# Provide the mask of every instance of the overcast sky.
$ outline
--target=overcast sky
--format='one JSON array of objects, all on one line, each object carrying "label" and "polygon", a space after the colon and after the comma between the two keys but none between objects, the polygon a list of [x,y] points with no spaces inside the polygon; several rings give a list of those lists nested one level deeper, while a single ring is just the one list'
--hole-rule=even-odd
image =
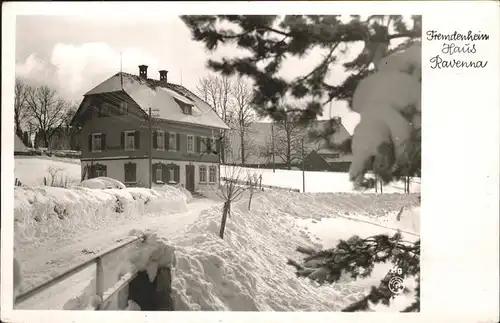
[{"label": "overcast sky", "polygon": [[[181,84],[194,92],[200,78],[212,72],[206,68],[207,57],[218,57],[238,54],[237,50],[227,47],[218,49],[214,54],[206,52],[203,45],[192,40],[189,30],[178,17],[174,16],[158,18],[138,19],[119,17],[94,18],[90,16],[17,16],[16,29],[16,75],[35,82],[49,85],[58,90],[61,95],[70,100],[81,101],[83,94],[120,70],[120,52],[122,52],[123,71],[138,75],[138,65],[144,64],[149,66],[148,77],[159,79],[158,70],[165,69],[169,71],[168,77],[170,82]],[[323,53],[314,51],[308,58],[288,60],[283,67],[281,74],[289,79],[309,72],[315,65]],[[324,109],[324,117],[340,115],[350,132],[360,119],[356,113],[350,113],[344,102],[338,102]],[[331,72],[329,81],[334,84],[341,82],[346,76],[340,63]],[[362,49],[362,44],[353,47],[347,55],[350,59]]]}]

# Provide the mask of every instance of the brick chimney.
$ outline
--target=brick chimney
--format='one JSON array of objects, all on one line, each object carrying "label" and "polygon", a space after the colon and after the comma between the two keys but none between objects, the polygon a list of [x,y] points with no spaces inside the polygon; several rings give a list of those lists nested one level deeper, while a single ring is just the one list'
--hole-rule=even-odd
[{"label": "brick chimney", "polygon": [[147,70],[148,66],[146,65],[139,65],[139,76],[144,79],[147,79]]},{"label": "brick chimney", "polygon": [[167,77],[168,71],[164,70],[160,70],[159,72],[160,78],[160,82],[166,84],[167,84],[168,77],[167,79]]}]

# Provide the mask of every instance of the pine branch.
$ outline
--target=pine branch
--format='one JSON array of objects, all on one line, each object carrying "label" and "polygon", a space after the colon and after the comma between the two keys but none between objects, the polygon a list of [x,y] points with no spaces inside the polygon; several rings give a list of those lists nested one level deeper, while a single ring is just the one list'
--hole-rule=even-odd
[{"label": "pine branch", "polygon": [[[306,248],[298,248],[297,250],[307,255],[301,264],[293,260],[288,260],[288,264],[295,267],[297,276],[311,279],[321,284],[327,283],[331,284],[339,281],[343,273],[348,273],[352,279],[365,278],[371,275],[375,264],[389,262],[397,265],[402,271],[401,277],[415,276],[418,281],[416,292],[416,301],[404,311],[414,311],[419,310],[420,240],[414,243],[403,240],[400,232],[391,237],[384,235],[377,235],[362,239],[358,236],[353,236],[347,240],[340,240],[335,248],[316,252]],[[378,287],[373,286],[369,294],[342,310],[347,312],[367,310],[370,303],[375,304],[381,303],[388,306],[394,294],[388,289],[388,283],[393,274],[388,273],[380,283]]]}]

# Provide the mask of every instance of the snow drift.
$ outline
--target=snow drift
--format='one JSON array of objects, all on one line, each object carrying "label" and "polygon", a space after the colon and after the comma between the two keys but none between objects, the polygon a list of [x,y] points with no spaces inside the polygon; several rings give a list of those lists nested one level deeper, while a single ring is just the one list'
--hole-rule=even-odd
[{"label": "snow drift", "polygon": [[[241,201],[233,206],[231,216],[227,221],[224,241],[218,237],[221,215],[221,206],[214,207],[204,212],[197,221],[190,226],[184,234],[169,240],[176,250],[176,265],[172,284],[174,296],[175,310],[231,311],[336,311],[341,309],[362,297],[373,281],[382,277],[371,278],[369,284],[347,279],[331,286],[319,286],[304,279],[298,279],[292,267],[286,264],[288,258],[301,259],[302,255],[295,250],[297,246],[320,248],[319,244],[313,242],[311,236],[297,223],[299,218],[318,218],[359,213],[358,217],[382,218],[387,217],[387,209],[391,213],[398,213],[402,207],[418,204],[417,196],[394,194],[383,195],[335,194],[302,194],[271,191],[257,194],[254,198],[251,211],[247,211],[247,201]],[[357,233],[350,231],[350,236]]]},{"label": "snow drift", "polygon": [[89,179],[83,181],[78,184],[78,186],[83,187],[94,189],[124,189],[127,187],[122,183],[114,179],[107,177],[99,177],[95,178]]},{"label": "snow drift", "polygon": [[159,190],[152,190],[141,188],[111,189],[99,190],[80,187],[75,187],[68,189],[53,187],[16,187],[14,191],[14,202],[15,244],[21,249],[25,247],[32,248],[44,243],[55,239],[59,240],[65,237],[73,237],[81,232],[105,227],[121,221],[136,219],[143,217],[145,213],[160,212],[165,212],[169,213],[185,211],[187,207],[187,202],[190,197],[178,189],[170,186],[166,186]]}]

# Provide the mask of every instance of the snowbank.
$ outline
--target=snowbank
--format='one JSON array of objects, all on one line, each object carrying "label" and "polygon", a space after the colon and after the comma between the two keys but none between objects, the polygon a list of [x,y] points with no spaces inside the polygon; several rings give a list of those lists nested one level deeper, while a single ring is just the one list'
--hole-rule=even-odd
[{"label": "snowbank", "polygon": [[[175,310],[242,311],[337,311],[361,298],[373,281],[380,281],[380,277],[374,277],[367,283],[346,280],[331,286],[319,286],[304,279],[297,279],[294,268],[286,264],[288,258],[300,259],[304,256],[295,251],[297,246],[313,247],[317,248],[321,247],[302,226],[297,224],[297,219],[331,217],[359,212],[361,208],[366,209],[360,216],[377,218],[387,216],[387,212],[397,212],[401,207],[415,204],[418,200],[415,196],[396,194],[362,196],[358,194],[302,194],[271,191],[255,194],[251,212],[247,211],[247,201],[243,200],[233,206],[231,216],[227,221],[224,241],[218,237],[221,216],[221,206],[214,207],[206,211],[182,235],[170,239],[169,243],[175,247],[177,258],[173,281],[175,304]],[[357,234],[354,229],[348,235]]]},{"label": "snowbank", "polygon": [[124,184],[114,179],[107,177],[96,177],[98,178],[94,178],[85,180],[78,184],[78,186],[84,187],[92,189],[125,189],[126,187]]},{"label": "snowbank", "polygon": [[68,189],[53,187],[16,187],[14,191],[14,204],[15,241],[20,250],[24,247],[33,248],[45,242],[73,237],[83,232],[100,228],[143,217],[148,213],[159,212],[171,213],[185,211],[187,207],[188,196],[176,188],[167,186],[161,190],[153,190],[138,188],[97,190],[81,187],[75,187]]},{"label": "snowbank", "polygon": [[171,189],[172,187],[175,188],[181,192],[186,196],[186,200],[188,203],[192,201],[193,198],[191,192],[184,188],[185,187],[180,184],[172,185],[162,184],[164,185],[158,185],[154,184],[153,187],[156,190],[160,191],[165,190],[163,189],[169,190],[169,186]]}]

